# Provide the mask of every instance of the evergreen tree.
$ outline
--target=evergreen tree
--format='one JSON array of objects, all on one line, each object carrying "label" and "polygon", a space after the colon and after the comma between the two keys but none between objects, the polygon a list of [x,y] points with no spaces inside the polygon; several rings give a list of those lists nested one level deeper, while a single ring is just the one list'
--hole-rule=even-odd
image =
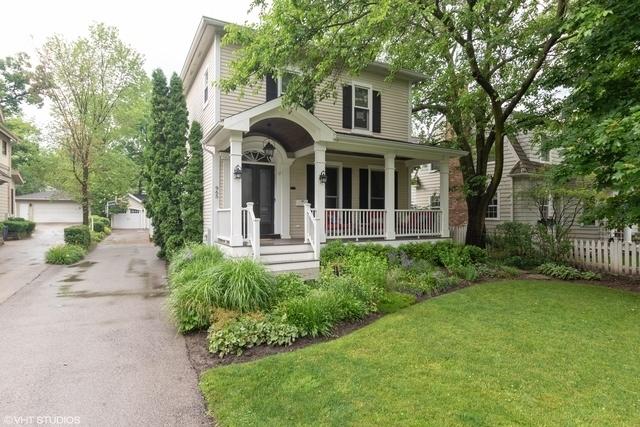
[{"label": "evergreen tree", "polygon": [[183,226],[183,238],[185,242],[194,242],[198,243],[202,242],[203,232],[203,155],[201,141],[202,143],[202,130],[199,122],[193,121],[191,125],[188,142],[190,155],[184,175],[183,184],[182,210]]},{"label": "evergreen tree", "polygon": [[182,81],[175,72],[170,79],[168,95],[168,109],[165,129],[167,142],[161,175],[161,187],[166,203],[163,207],[162,215],[164,216],[160,225],[164,241],[164,254],[170,254],[181,247],[183,243],[183,229],[181,207],[181,201],[183,193],[183,172],[186,165],[187,154],[186,149],[188,126],[188,115],[185,98],[184,98]]},{"label": "evergreen tree", "polygon": [[167,203],[163,185],[162,172],[165,164],[167,143],[166,132],[166,125],[168,110],[168,90],[166,77],[161,69],[155,69],[152,74],[151,115],[149,129],[149,137],[143,150],[144,160],[144,173],[147,184],[147,197],[145,201],[145,206],[154,228],[153,238],[155,243],[160,249],[158,256],[163,257],[164,253],[165,241],[163,221]]}]

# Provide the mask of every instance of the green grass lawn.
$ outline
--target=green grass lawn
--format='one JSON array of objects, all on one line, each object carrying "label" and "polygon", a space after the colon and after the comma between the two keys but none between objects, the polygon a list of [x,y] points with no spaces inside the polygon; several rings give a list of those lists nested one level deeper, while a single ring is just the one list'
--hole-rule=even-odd
[{"label": "green grass lawn", "polygon": [[224,426],[351,425],[371,426],[420,425],[460,425],[483,426],[508,425],[640,425],[640,295],[600,287],[555,282],[513,281],[479,285],[426,301],[385,317],[371,325],[339,339],[249,363],[216,368],[202,374],[201,385],[213,417]]}]

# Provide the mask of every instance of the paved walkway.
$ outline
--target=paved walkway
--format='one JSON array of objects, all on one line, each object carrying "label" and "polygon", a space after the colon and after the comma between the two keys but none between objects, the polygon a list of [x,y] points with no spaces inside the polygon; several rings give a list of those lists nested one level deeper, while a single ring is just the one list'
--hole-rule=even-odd
[{"label": "paved walkway", "polygon": [[[156,249],[147,241],[145,233],[134,231],[116,231],[75,267],[34,265],[21,289],[0,304],[0,417],[13,417],[46,416],[79,417],[80,425],[113,426],[162,426],[169,425],[192,426],[209,424],[197,385],[197,377],[188,360],[183,339],[168,321],[165,307],[164,266],[155,256]],[[5,285],[6,274],[0,277],[0,284]],[[30,279],[34,272],[41,269],[40,273]]]}]

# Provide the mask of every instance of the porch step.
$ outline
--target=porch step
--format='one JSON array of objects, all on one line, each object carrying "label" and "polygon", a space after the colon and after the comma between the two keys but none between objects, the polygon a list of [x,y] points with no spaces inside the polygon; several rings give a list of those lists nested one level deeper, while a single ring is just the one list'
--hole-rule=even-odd
[{"label": "porch step", "polygon": [[304,271],[305,274],[314,275],[311,273],[315,273],[316,278],[319,270],[319,261],[315,260],[310,261],[284,262],[265,264],[266,268],[270,271],[276,273],[280,273],[291,272],[295,273]]},{"label": "porch step", "polygon": [[284,244],[270,245],[261,245],[260,249],[261,255],[265,255],[285,253],[292,253],[309,252],[313,252],[310,244],[301,243],[299,244]]},{"label": "porch step", "polygon": [[285,262],[297,262],[310,261],[314,260],[314,253],[311,251],[306,251],[304,252],[282,252],[266,254],[261,254],[260,259],[264,264],[273,264]]},{"label": "porch step", "polygon": [[277,274],[282,273],[293,272],[299,274],[306,279],[312,279],[318,277],[319,267],[319,260],[314,259],[314,253],[310,244],[287,244],[267,245],[261,246],[261,252],[260,261],[265,265],[268,270]]}]

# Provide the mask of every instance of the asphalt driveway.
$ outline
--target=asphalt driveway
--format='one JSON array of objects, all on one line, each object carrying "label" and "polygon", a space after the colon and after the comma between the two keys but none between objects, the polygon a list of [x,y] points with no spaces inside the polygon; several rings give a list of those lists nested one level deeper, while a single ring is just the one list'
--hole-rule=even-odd
[{"label": "asphalt driveway", "polygon": [[[117,231],[91,252],[84,262],[72,267],[33,265],[39,260],[35,251],[27,264],[29,276],[42,269],[37,275],[0,305],[0,379],[0,417],[34,417],[41,416],[72,417],[83,425],[175,425],[188,426],[209,424],[197,385],[197,377],[188,360],[184,341],[168,320],[165,308],[164,266],[155,256],[156,249],[148,242],[144,232],[130,231]],[[3,284],[7,275],[0,278]]]}]

